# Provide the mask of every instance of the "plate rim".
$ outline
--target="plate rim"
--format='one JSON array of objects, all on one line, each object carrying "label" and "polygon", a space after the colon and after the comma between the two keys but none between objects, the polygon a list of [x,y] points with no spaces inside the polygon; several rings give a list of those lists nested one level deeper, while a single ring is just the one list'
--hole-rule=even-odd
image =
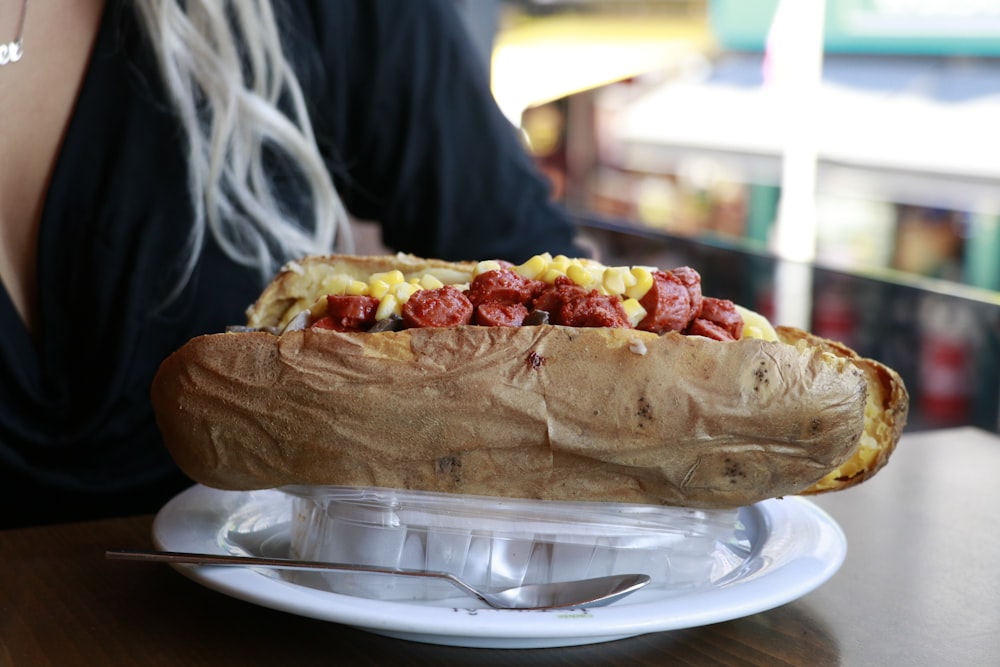
[{"label": "plate rim", "polygon": [[[486,647],[548,647],[600,642],[651,633],[695,627],[744,617],[786,604],[822,586],[838,571],[846,558],[847,544],[843,530],[831,516],[806,498],[792,496],[743,507],[740,512],[753,512],[764,534],[754,542],[756,568],[726,585],[679,595],[649,596],[634,595],[611,606],[540,611],[502,610],[361,598],[306,587],[247,568],[180,565],[174,568],[190,579],[210,589],[253,604],[399,638],[443,645]],[[226,491],[195,484],[168,501],[154,517],[152,536],[157,549],[227,553],[218,536],[229,518],[249,503],[286,498],[280,490]],[[812,529],[813,540],[788,540],[793,533],[798,537]]]}]

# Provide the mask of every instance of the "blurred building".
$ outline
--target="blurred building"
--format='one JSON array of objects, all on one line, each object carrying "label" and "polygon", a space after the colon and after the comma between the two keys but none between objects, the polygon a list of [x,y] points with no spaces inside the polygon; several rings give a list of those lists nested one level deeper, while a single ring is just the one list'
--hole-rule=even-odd
[{"label": "blurred building", "polygon": [[[553,175],[559,195],[577,209],[685,235],[772,244],[790,130],[804,125],[816,155],[814,257],[823,264],[858,270],[897,270],[999,290],[1000,134],[993,129],[1000,118],[1000,3],[973,0],[961,3],[907,0],[827,0],[821,81],[808,103],[776,92],[768,76],[779,50],[768,45],[779,0],[710,0],[706,2],[541,2],[515,3],[548,11],[533,21],[511,22],[500,32],[494,57],[494,80],[498,98],[532,139],[541,164]],[[796,117],[797,104],[811,113]]]}]

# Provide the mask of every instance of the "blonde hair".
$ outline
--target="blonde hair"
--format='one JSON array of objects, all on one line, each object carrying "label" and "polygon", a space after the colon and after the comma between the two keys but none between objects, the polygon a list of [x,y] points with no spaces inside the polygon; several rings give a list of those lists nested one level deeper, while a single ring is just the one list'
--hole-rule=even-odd
[{"label": "blonde hair", "polygon": [[[329,252],[337,245],[346,252],[353,250],[348,217],[317,146],[299,81],[284,55],[271,0],[134,0],[136,11],[157,56],[164,81],[186,135],[189,188],[195,217],[189,240],[188,256],[175,292],[167,300],[177,295],[188,281],[198,261],[208,230],[229,257],[243,265],[258,268],[265,282],[284,261],[306,254]],[[304,221],[283,207],[276,186],[268,177],[264,162],[277,155],[296,170],[302,194],[312,205],[312,220]],[[278,109],[279,99],[291,109],[287,114]]]}]

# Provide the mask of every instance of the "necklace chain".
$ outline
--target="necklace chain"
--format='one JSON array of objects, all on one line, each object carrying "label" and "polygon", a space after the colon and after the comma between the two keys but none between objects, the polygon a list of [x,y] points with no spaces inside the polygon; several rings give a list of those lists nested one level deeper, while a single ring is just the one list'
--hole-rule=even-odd
[{"label": "necklace chain", "polygon": [[23,0],[21,10],[18,26],[17,34],[14,40],[7,43],[0,43],[0,67],[18,62],[23,57],[23,33],[28,0]]}]

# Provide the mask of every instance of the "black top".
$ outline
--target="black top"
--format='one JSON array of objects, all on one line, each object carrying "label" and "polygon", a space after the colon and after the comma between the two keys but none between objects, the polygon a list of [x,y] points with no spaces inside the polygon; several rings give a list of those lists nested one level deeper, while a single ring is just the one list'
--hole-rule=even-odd
[{"label": "black top", "polygon": [[[126,3],[112,0],[107,5],[79,99],[58,159],[43,212],[38,243],[39,334],[33,339],[26,331],[4,289],[0,293],[0,526],[152,510],[189,482],[176,471],[159,439],[149,401],[149,385],[161,360],[193,336],[244,321],[244,311],[263,287],[256,272],[231,263],[210,239],[186,290],[162,313],[155,310],[174,283],[192,215],[186,187],[186,165],[176,123],[161,86],[152,55]],[[281,25],[311,108],[317,137],[345,204],[356,217],[382,222],[384,242],[392,248],[444,259],[506,258],[517,261],[544,250],[573,254],[571,223],[548,201],[548,192],[510,126],[496,108],[481,67],[448,0],[415,2],[384,0],[291,0],[277,3]]]}]

